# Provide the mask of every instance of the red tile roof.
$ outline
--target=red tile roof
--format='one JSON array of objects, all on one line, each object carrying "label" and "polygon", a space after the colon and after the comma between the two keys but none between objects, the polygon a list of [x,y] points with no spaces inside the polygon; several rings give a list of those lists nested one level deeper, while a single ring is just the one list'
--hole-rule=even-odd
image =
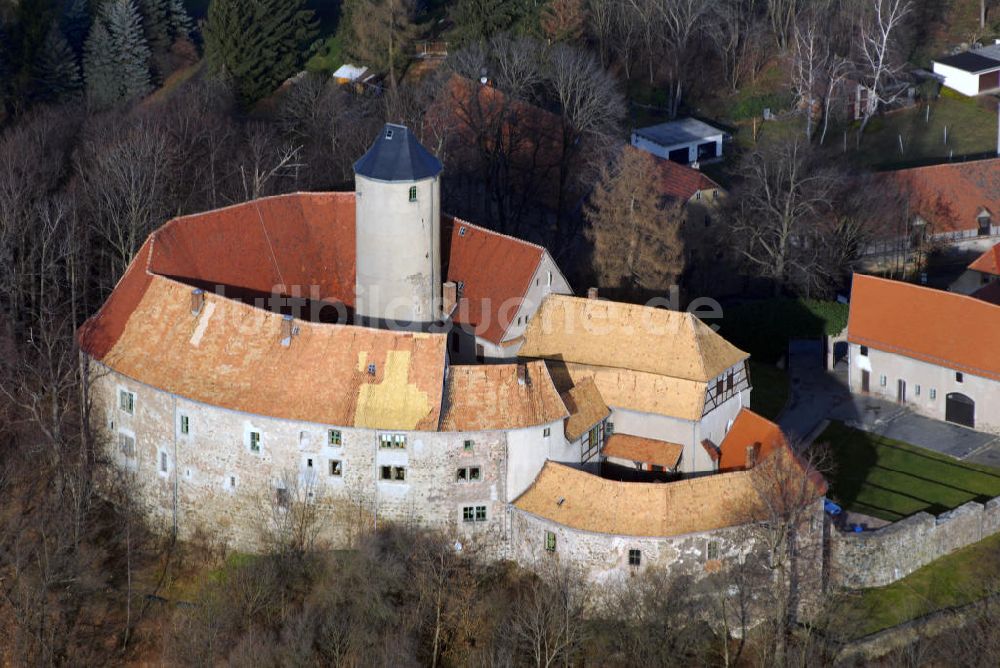
[{"label": "red tile roof", "polygon": [[986,251],[968,266],[969,270],[977,271],[983,273],[994,275],[1000,275],[1000,242]]},{"label": "red tile roof", "polygon": [[1000,306],[965,295],[859,274],[854,274],[848,326],[848,338],[850,342],[901,355],[979,376],[1000,380],[1000,347],[996,343],[1000,330]]},{"label": "red tile roof", "polygon": [[480,227],[456,218],[442,216],[441,236],[446,246],[443,251],[447,280],[464,283],[461,297],[463,301],[456,316],[457,321],[474,326],[477,335],[494,343],[500,343],[512,321],[517,315],[517,310],[546,251],[543,247]]},{"label": "red tile roof", "polygon": [[[651,156],[655,163],[662,194],[673,199],[687,201],[699,191],[721,189],[718,184],[700,171],[673,161]],[[627,145],[625,150],[634,151],[641,150]]]},{"label": "red tile roof", "polygon": [[740,470],[747,467],[747,448],[755,447],[757,461],[761,461],[777,449],[786,444],[786,440],[778,425],[743,407],[720,445],[721,455],[719,467],[720,471]]},{"label": "red tile roof", "polygon": [[1000,157],[986,160],[952,163],[907,169],[883,173],[880,177],[888,179],[909,195],[910,215],[917,214],[931,225],[931,232],[949,232],[975,229],[978,225],[977,217],[984,208],[994,216],[1000,216]]},{"label": "red tile roof", "polygon": [[446,398],[441,427],[442,431],[474,431],[515,429],[553,423],[566,417],[567,412],[543,362],[530,362],[524,366],[526,378],[523,383],[518,379],[518,364],[463,365],[449,367],[445,391]]}]

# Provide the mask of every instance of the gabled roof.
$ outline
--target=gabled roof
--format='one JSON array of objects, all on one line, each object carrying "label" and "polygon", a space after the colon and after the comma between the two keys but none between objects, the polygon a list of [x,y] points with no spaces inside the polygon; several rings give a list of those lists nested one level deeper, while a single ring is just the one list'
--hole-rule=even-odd
[{"label": "gabled roof", "polygon": [[623,303],[558,295],[548,295],[525,332],[525,342],[520,352],[523,357],[550,359],[596,366],[624,369],[701,382],[712,380],[750,355],[735,347],[690,313]]},{"label": "gabled roof", "polygon": [[481,431],[515,429],[548,424],[563,419],[568,414],[542,361],[525,364],[525,383],[519,381],[517,364],[453,366],[449,367],[445,393],[445,407],[441,425],[441,431]]},{"label": "gabled roof", "polygon": [[380,181],[395,182],[407,182],[436,177],[442,170],[442,163],[422,145],[406,126],[387,123],[368,150],[354,165],[355,174]]},{"label": "gabled roof", "polygon": [[512,321],[517,315],[517,307],[529,289],[533,277],[547,251],[541,246],[492,231],[456,218],[442,216],[443,261],[446,266],[447,281],[462,282],[461,299],[456,320],[473,326],[477,335],[496,344],[502,342]]},{"label": "gabled roof", "polygon": [[[438,429],[445,361],[446,335],[397,332],[358,327],[295,321],[298,331],[288,346],[281,345],[282,315],[206,292],[199,315],[192,315],[192,287],[152,273],[141,282],[135,281],[137,267],[133,263],[122,298],[139,298],[125,319],[116,340],[99,359],[105,365],[134,380],[192,400],[252,414],[335,425],[408,430],[434,430]],[[80,336],[88,350],[89,329]]]},{"label": "gabled roof", "polygon": [[683,453],[683,446],[679,444],[648,438],[618,433],[614,433],[606,441],[603,452],[606,457],[610,457],[661,466],[669,470],[676,468]]},{"label": "gabled roof", "polygon": [[1000,380],[1000,346],[996,343],[1000,328],[1000,306],[965,295],[859,274],[854,274],[848,325],[848,338],[850,342],[901,355],[970,374]]},{"label": "gabled roof", "polygon": [[719,469],[723,471],[743,469],[747,467],[747,447],[754,447],[756,460],[760,461],[787,443],[785,438],[778,425],[746,408],[742,408],[720,446],[721,453]]},{"label": "gabled roof", "polygon": [[[652,156],[656,164],[658,180],[663,195],[681,201],[686,201],[690,199],[699,191],[721,189],[718,184],[700,171],[673,161]],[[628,146],[626,150],[640,150]]]},{"label": "gabled roof", "polygon": [[886,179],[908,196],[909,215],[921,217],[931,225],[931,232],[951,232],[977,229],[978,217],[983,209],[1000,216],[1000,157],[982,160],[951,163],[884,172],[877,176],[881,179]]},{"label": "gabled roof", "polygon": [[569,415],[565,425],[565,436],[568,441],[573,442],[611,414],[592,378],[586,378],[567,391],[562,393],[561,397]]},{"label": "gabled roof", "polygon": [[1000,275],[1000,242],[986,251],[969,265],[967,269],[993,275]]},{"label": "gabled roof", "polygon": [[1000,70],[1000,59],[990,57],[986,55],[971,51],[964,52],[941,58],[935,60],[935,62],[971,73],[976,74],[987,72],[994,70]]},{"label": "gabled roof", "polygon": [[632,131],[637,135],[665,147],[705,140],[711,137],[725,134],[722,130],[692,117],[681,119],[636,129]]}]

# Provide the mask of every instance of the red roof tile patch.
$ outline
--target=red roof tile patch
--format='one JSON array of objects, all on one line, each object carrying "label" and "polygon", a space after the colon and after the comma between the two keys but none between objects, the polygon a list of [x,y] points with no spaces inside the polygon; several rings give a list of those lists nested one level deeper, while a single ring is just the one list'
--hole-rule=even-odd
[{"label": "red roof tile patch", "polygon": [[[668,160],[666,160],[652,155],[657,171],[658,180],[663,195],[677,200],[686,201],[695,195],[698,191],[720,189],[719,185],[699,170]],[[641,150],[627,145],[626,150],[636,151]]]},{"label": "red roof tile patch", "polygon": [[965,295],[859,274],[854,274],[848,325],[848,340],[852,342],[979,376],[1000,380],[1000,347],[996,343],[1000,330],[1000,306]]},{"label": "red roof tile patch", "polygon": [[1000,275],[1000,242],[985,252],[969,265],[967,269],[993,275]]},{"label": "red roof tile patch", "polygon": [[679,444],[625,434],[615,433],[608,438],[603,449],[603,454],[607,457],[612,457],[629,461],[646,463],[670,469],[676,468],[683,452],[683,446]]},{"label": "red roof tile patch", "polygon": [[778,425],[743,407],[721,444],[720,472],[747,468],[747,448],[754,448],[756,460],[761,461],[787,442]]},{"label": "red roof tile patch", "polygon": [[465,303],[460,305],[456,317],[457,321],[473,325],[477,335],[494,343],[500,343],[517,311],[545,252],[543,247],[480,227],[456,218],[442,216],[442,238],[445,244],[444,259],[447,264],[447,280],[462,284],[461,297]]},{"label": "red roof tile patch", "polygon": [[441,431],[476,431],[516,429],[553,423],[564,418],[567,414],[546,367],[543,362],[531,362],[525,365],[526,379],[524,383],[519,382],[517,364],[487,365],[459,365],[450,367],[445,392],[445,407],[441,422]]},{"label": "red roof tile patch", "polygon": [[984,208],[994,216],[1000,216],[1000,157],[984,160],[952,163],[907,169],[884,173],[882,177],[892,181],[909,195],[910,215],[917,214],[932,226],[931,232],[950,232],[976,229],[978,225],[977,218]]}]

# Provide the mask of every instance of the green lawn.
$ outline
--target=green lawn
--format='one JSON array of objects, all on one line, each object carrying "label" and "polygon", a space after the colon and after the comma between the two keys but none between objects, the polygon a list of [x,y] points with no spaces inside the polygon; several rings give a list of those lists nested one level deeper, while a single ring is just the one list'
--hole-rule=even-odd
[{"label": "green lawn", "polygon": [[[997,143],[997,114],[973,99],[954,97],[946,94],[931,101],[929,115],[926,104],[873,119],[858,147],[856,128],[848,129],[847,155],[856,163],[881,169],[944,161],[952,154],[959,156],[995,151]],[[842,127],[828,135],[826,144],[832,148],[842,147],[844,131]],[[948,129],[948,142],[944,141],[944,128]],[[900,151],[900,135],[904,146]]]},{"label": "green lawn", "polygon": [[749,364],[752,386],[750,409],[771,420],[775,420],[783,409],[788,400],[789,390],[789,380],[786,372],[774,366],[764,363],[750,360]]},{"label": "green lawn", "polygon": [[844,619],[850,636],[858,637],[869,634],[945,608],[963,605],[1000,591],[1000,534],[996,534],[979,542],[936,560],[902,579],[889,585],[846,595],[839,601],[836,610],[838,617]]},{"label": "green lawn", "polygon": [[1000,494],[1000,470],[961,462],[931,451],[850,428],[834,421],[817,439],[817,444],[829,444],[833,470],[827,476],[831,486],[830,496],[846,509],[892,521],[923,511],[938,514],[972,500],[983,502]]}]

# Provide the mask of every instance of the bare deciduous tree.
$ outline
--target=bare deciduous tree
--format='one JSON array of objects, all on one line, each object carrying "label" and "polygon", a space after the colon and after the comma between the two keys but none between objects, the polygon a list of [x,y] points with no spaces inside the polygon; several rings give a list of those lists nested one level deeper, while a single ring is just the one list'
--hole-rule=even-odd
[{"label": "bare deciduous tree", "polygon": [[901,85],[898,79],[904,63],[898,52],[898,34],[911,8],[909,0],[872,0],[871,7],[858,26],[858,47],[860,51],[857,65],[863,77],[866,90],[865,103],[862,110],[862,122],[858,134],[863,134],[871,119],[882,107],[893,102],[905,93],[905,85]]}]

